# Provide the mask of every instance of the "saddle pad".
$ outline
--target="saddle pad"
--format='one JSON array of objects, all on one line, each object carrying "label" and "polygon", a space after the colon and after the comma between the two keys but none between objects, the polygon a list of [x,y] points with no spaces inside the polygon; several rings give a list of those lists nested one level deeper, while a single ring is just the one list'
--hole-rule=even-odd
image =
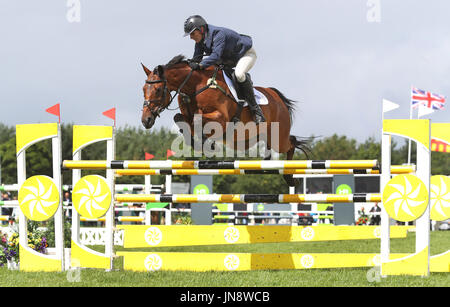
[{"label": "saddle pad", "polygon": [[[259,105],[266,105],[268,104],[268,100],[266,96],[262,93],[256,89],[254,87],[254,93],[256,101]],[[222,72],[227,85],[231,92],[233,96],[236,100],[238,100],[238,96],[233,84],[232,80],[226,74]],[[248,106],[247,102],[245,102],[244,107]]]}]

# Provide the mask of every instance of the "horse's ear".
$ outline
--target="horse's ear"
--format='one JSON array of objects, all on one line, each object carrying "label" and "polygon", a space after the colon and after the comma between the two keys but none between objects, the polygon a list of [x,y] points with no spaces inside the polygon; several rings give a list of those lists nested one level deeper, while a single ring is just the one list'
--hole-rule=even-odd
[{"label": "horse's ear", "polygon": [[151,73],[151,71],[142,63],[141,62],[142,68],[143,66],[144,71],[148,77]]},{"label": "horse's ear", "polygon": [[164,67],[162,65],[158,65],[155,70],[157,75],[161,77],[164,75]]}]

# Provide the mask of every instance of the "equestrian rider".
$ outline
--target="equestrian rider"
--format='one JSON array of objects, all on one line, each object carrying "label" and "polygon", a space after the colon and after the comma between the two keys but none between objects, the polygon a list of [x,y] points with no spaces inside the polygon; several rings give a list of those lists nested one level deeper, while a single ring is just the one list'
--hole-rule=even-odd
[{"label": "equestrian rider", "polygon": [[[262,111],[255,99],[253,89],[253,85],[248,72],[253,66],[256,61],[257,56],[252,44],[252,39],[250,36],[239,34],[233,30],[208,24],[205,19],[198,15],[192,15],[184,22],[184,28],[185,36],[190,35],[190,38],[195,41],[195,49],[193,59],[189,65],[194,70],[200,70],[215,64],[223,64],[231,67],[235,67],[234,73],[234,77],[239,87],[238,91],[247,102],[255,118],[256,125],[265,121]],[[209,56],[203,59],[204,55]]]}]

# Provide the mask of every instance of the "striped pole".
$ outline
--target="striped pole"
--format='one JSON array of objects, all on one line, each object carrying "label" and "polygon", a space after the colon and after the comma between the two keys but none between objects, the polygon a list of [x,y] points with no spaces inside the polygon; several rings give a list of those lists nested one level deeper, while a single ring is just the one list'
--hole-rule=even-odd
[{"label": "striped pole", "polygon": [[0,202],[0,207],[18,207],[19,205],[19,204],[18,200],[3,200],[1,201]]},{"label": "striped pole", "polygon": [[0,185],[0,190],[1,192],[6,191],[18,191],[18,185],[16,184],[9,184],[7,185],[4,184]]},{"label": "striped pole", "polygon": [[[145,185],[143,184],[115,184],[115,190],[118,191],[141,191],[145,189]],[[156,191],[161,190],[164,188],[164,184],[156,185],[149,184],[149,188],[151,189],[151,192],[158,192]],[[73,187],[71,186],[73,185],[63,185],[63,191],[71,191]]]},{"label": "striped pole", "polygon": [[[120,222],[140,222],[142,223],[146,220],[145,219],[144,217],[134,216],[119,216],[115,218]],[[80,221],[85,222],[105,222],[106,220],[106,218],[105,217],[95,218],[90,218],[80,217]]]},{"label": "striped pole", "polygon": [[176,161],[169,160],[151,161],[115,160],[110,161],[102,160],[81,160],[77,161],[71,160],[65,160],[63,163],[63,168],[70,169],[158,169],[162,170],[183,169],[220,169],[249,170],[269,170],[292,169],[358,169],[379,168],[378,160],[294,160],[286,161],[268,160],[260,161],[256,160],[244,161]]},{"label": "striped pole", "polygon": [[359,193],[354,194],[269,194],[209,194],[205,195],[183,194],[123,194],[115,195],[116,202],[131,202],[135,203],[142,202],[147,202],[192,203],[293,203],[310,202],[333,203],[371,202],[381,202],[381,194],[377,193]]},{"label": "striped pole", "polygon": [[[292,169],[270,170],[253,170],[231,169],[171,169],[167,170],[157,169],[124,169],[114,171],[119,176],[146,175],[261,175],[265,174],[270,175],[270,174],[285,175],[308,174],[380,174],[380,170],[375,168],[371,169]],[[406,174],[415,172],[415,166],[409,165],[391,166],[391,174]]]}]

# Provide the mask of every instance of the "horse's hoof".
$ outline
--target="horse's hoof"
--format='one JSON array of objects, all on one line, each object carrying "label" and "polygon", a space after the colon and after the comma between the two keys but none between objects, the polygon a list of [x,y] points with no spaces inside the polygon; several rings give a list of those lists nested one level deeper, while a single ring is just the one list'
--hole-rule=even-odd
[{"label": "horse's hoof", "polygon": [[231,122],[235,125],[240,122],[240,119],[236,117],[233,117],[231,120]]},{"label": "horse's hoof", "polygon": [[175,114],[173,118],[174,122],[180,122],[184,121],[184,118],[182,114],[178,113],[176,114]]},{"label": "horse's hoof", "polygon": [[265,118],[258,115],[256,115],[254,121],[256,125],[258,125],[263,122],[266,122]]}]

